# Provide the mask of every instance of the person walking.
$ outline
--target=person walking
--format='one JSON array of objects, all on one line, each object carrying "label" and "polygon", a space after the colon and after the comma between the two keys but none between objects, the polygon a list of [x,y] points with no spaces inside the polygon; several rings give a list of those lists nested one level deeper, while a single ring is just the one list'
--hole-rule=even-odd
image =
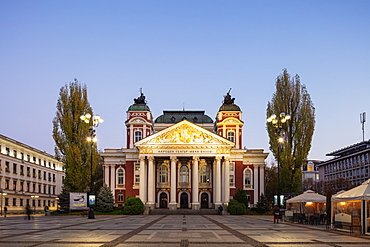
[{"label": "person walking", "polygon": [[277,224],[279,223],[280,209],[276,204],[273,209],[274,220],[274,224],[277,223]]},{"label": "person walking", "polygon": [[27,219],[30,220],[31,220],[31,215],[32,211],[30,206],[31,205],[27,204],[26,209]]},{"label": "person walking", "polygon": [[4,217],[6,217],[7,213],[7,207],[5,205],[4,210]]}]

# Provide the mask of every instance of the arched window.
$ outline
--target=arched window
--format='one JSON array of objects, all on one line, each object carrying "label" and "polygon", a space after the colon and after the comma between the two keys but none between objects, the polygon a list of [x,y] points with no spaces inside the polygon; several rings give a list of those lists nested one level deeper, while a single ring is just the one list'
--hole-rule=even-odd
[{"label": "arched window", "polygon": [[252,178],[252,170],[250,168],[246,168],[243,173],[244,180],[243,178],[244,189],[245,188],[252,188],[253,183]]},{"label": "arched window", "polygon": [[167,183],[168,181],[168,167],[164,164],[162,164],[159,168],[159,182],[162,183]]},{"label": "arched window", "polygon": [[200,183],[210,183],[210,169],[208,165],[209,164],[205,164],[201,166],[199,170],[200,179]]},{"label": "arched window", "polygon": [[121,187],[124,186],[125,182],[125,170],[123,168],[119,168],[117,171],[117,187]]},{"label": "arched window", "polygon": [[180,169],[180,174],[179,179],[180,181],[178,182],[183,183],[188,183],[189,181],[189,169],[186,165],[182,165]]}]

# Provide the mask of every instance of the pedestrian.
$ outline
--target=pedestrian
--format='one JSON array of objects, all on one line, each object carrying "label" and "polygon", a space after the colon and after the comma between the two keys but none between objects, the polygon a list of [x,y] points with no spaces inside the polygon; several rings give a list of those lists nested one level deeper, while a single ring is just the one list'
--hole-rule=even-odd
[{"label": "pedestrian", "polygon": [[29,204],[26,205],[26,212],[28,221],[29,220],[31,220],[31,208]]},{"label": "pedestrian", "polygon": [[47,206],[44,207],[45,216],[47,216],[47,215],[49,211],[49,207]]},{"label": "pedestrian", "polygon": [[277,223],[278,225],[280,213],[280,209],[276,204],[273,209],[274,220],[274,224]]},{"label": "pedestrian", "polygon": [[223,207],[220,205],[218,208],[219,214],[222,215]]},{"label": "pedestrian", "polygon": [[7,213],[7,207],[5,205],[4,210],[4,217],[6,217]]}]

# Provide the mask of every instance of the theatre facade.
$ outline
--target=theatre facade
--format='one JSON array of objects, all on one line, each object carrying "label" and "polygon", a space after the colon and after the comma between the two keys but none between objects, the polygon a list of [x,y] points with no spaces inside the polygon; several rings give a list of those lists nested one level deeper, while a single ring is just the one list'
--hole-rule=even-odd
[{"label": "theatre facade", "polygon": [[143,94],[134,100],[134,104],[128,108],[126,124],[127,130],[126,136],[127,144],[125,148],[115,149],[105,149],[101,155],[104,160],[104,181],[112,190],[116,205],[123,205],[127,196],[140,198],[148,208],[167,208],[174,210],[181,208],[187,208],[197,210],[201,208],[215,208],[221,205],[226,205],[233,197],[237,189],[242,189],[250,200],[252,208],[259,200],[262,193],[264,195],[264,180],[265,160],[268,154],[261,149],[250,149],[242,148],[243,130],[242,112],[239,106],[234,103],[235,99],[227,93],[214,121],[202,111],[163,111],[163,115],[153,119],[152,114]]}]

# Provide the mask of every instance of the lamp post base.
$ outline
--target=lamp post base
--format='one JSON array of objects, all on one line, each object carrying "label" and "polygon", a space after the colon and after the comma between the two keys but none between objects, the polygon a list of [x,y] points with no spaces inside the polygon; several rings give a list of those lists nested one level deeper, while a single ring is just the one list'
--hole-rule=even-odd
[{"label": "lamp post base", "polygon": [[90,207],[90,209],[88,213],[88,219],[95,219],[94,213],[94,209]]}]

